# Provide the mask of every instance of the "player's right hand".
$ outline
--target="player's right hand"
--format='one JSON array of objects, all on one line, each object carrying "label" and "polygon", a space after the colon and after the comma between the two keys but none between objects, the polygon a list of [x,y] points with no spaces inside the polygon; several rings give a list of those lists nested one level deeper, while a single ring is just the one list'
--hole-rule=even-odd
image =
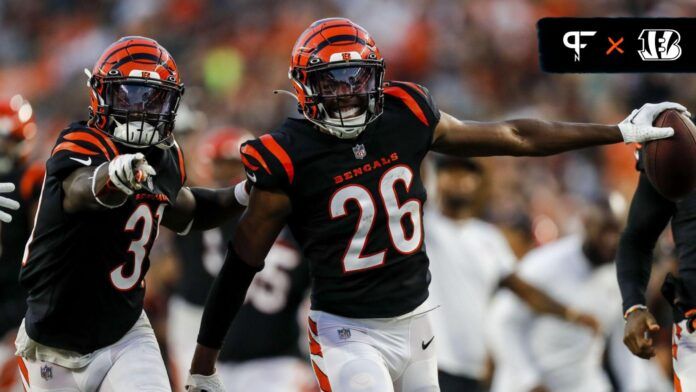
[{"label": "player's right hand", "polygon": [[659,331],[660,328],[652,314],[646,309],[639,309],[630,313],[627,318],[624,333],[624,343],[633,354],[644,359],[648,359],[656,355],[652,335]]},{"label": "player's right hand", "polygon": [[154,176],[156,173],[153,167],[149,165],[142,153],[126,154],[120,155],[109,162],[108,171],[111,183],[127,195],[132,195],[136,190],[140,190],[149,176]]},{"label": "player's right hand", "polygon": [[212,373],[214,374],[208,376],[197,374],[189,374],[185,387],[187,392],[225,392],[224,386],[217,373]]},{"label": "player's right hand", "polygon": [[[0,208],[5,209],[15,210],[19,209],[20,205],[17,201],[4,196],[0,196]],[[0,193],[9,193],[15,191],[15,184],[8,182],[0,183]],[[12,216],[4,211],[0,210],[0,221],[7,223],[12,222]]]}]

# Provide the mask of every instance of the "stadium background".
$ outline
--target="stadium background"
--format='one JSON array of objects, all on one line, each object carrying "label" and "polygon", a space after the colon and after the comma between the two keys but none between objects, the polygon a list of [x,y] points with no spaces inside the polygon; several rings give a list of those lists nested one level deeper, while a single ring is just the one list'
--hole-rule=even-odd
[{"label": "stadium background", "polygon": [[[428,87],[443,110],[464,119],[490,120],[523,116],[616,124],[633,108],[645,102],[674,101],[696,108],[696,78],[686,75],[554,75],[541,73],[538,65],[535,23],[541,16],[694,16],[696,7],[692,1],[604,0],[571,1],[565,0],[336,0],[332,1],[264,0],[112,0],[108,1],[2,0],[0,4],[0,98],[20,93],[32,103],[39,131],[32,152],[32,159],[45,159],[59,130],[71,121],[87,118],[88,92],[83,68],[91,68],[104,47],[123,35],[145,35],[156,39],[172,53],[179,66],[186,89],[176,131],[189,134],[184,143],[191,179],[205,184],[205,171],[200,168],[197,141],[217,128],[232,125],[246,128],[257,135],[272,127],[296,107],[289,98],[272,94],[273,89],[289,89],[287,70],[290,50],[298,34],[315,19],[331,16],[347,16],[372,33],[387,61],[387,79],[416,81]],[[543,158],[490,158],[483,161],[493,175],[493,185],[485,218],[504,229],[518,254],[577,230],[577,203],[607,195],[615,206],[626,206],[636,185],[632,146],[615,145]],[[163,234],[152,260],[149,308],[166,318],[166,294],[176,277],[176,265],[169,261],[168,243],[175,237]],[[658,288],[664,273],[674,267],[672,244],[668,232],[660,243],[649,301],[660,304]],[[669,311],[663,303],[657,314],[663,325],[658,359],[670,373]]]}]

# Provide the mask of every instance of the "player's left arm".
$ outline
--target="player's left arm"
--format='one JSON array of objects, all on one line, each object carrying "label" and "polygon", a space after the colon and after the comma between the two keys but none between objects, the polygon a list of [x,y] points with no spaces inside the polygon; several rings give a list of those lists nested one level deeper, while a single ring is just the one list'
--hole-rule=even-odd
[{"label": "player's left arm", "polygon": [[237,312],[242,305],[248,289],[255,274],[263,268],[265,258],[278,235],[284,226],[291,211],[290,198],[281,190],[255,188],[251,194],[249,206],[240,220],[234,235],[229,244],[224,263],[209,292],[202,318],[196,348],[191,365],[189,379],[187,383],[187,390],[197,392],[215,392],[224,390],[216,374],[215,367],[216,361],[225,336]]},{"label": "player's left arm", "polygon": [[175,203],[166,210],[161,223],[166,227],[183,234],[191,230],[206,230],[220,226],[230,220],[239,216],[245,209],[249,199],[249,189],[246,181],[243,181],[232,187],[216,189],[197,187],[192,188],[184,187],[179,191]]},{"label": "player's left arm", "polygon": [[633,111],[624,121],[617,125],[610,125],[548,121],[533,119],[522,119],[494,122],[462,121],[444,112],[440,112],[440,120],[434,131],[432,150],[446,154],[461,156],[486,156],[501,155],[524,156],[543,156],[591,146],[624,142],[641,142],[673,136],[673,128],[659,128],[652,125],[656,117],[664,110],[673,109],[686,112],[686,108],[676,103],[663,102],[658,104],[646,104],[642,107]]},{"label": "player's left arm", "polygon": [[500,281],[500,286],[510,289],[514,293],[533,310],[538,313],[553,315],[569,322],[588,327],[597,333],[600,328],[599,323],[593,316],[583,313],[560,303],[538,288],[523,279],[516,274],[512,273]]}]

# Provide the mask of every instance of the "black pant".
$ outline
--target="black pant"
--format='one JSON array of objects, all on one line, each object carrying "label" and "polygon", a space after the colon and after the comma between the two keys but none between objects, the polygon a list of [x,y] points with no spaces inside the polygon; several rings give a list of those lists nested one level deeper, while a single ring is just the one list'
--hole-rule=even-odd
[{"label": "black pant", "polygon": [[480,380],[475,379],[463,376],[455,376],[442,371],[438,371],[440,390],[442,392],[485,392],[481,384]]}]

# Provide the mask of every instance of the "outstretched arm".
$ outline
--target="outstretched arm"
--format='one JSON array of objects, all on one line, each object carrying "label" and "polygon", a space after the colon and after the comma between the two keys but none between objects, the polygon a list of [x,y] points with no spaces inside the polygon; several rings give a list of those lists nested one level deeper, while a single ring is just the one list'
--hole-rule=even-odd
[{"label": "outstretched arm", "polygon": [[435,130],[432,147],[434,151],[456,156],[490,156],[494,155],[537,156],[549,155],[590,146],[616,143],[621,141],[630,142],[639,142],[668,137],[673,134],[673,129],[652,127],[652,123],[661,112],[667,109],[687,110],[683,106],[674,103],[665,102],[658,104],[646,104],[642,108],[635,110],[619,125],[586,124],[523,119],[495,122],[484,122],[462,121],[446,113],[440,112],[440,120]]},{"label": "outstretched arm", "polygon": [[581,313],[560,303],[535,286],[529,283],[514,273],[508,276],[501,281],[500,285],[509,289],[513,292],[534,311],[538,313],[553,315],[569,322],[584,326],[591,328],[594,332],[598,332],[600,327],[598,322],[593,316]]},{"label": "outstretched arm", "polygon": [[249,197],[247,182],[243,181],[229,188],[214,189],[197,187],[193,188],[182,187],[174,204],[165,212],[162,222],[163,225],[179,233],[184,234],[191,230],[205,230],[217,227],[241,214],[247,206]]},{"label": "outstretched arm", "polygon": [[64,192],[63,203],[64,210],[69,213],[74,213],[82,211],[116,208],[124,204],[129,196],[143,187],[143,183],[150,176],[156,175],[155,171],[147,162],[142,152],[134,154],[123,154],[96,167],[84,167],[76,169],[63,180],[62,187]]},{"label": "outstretched arm", "polygon": [[243,303],[248,288],[255,274],[263,268],[265,258],[274,241],[284,225],[291,210],[290,198],[284,192],[254,188],[251,194],[249,206],[240,221],[229,247],[225,262],[210,291],[206,303],[198,338],[198,345],[196,349],[190,371],[193,376],[189,383],[195,391],[197,379],[205,383],[205,377],[214,374],[216,360],[225,335],[235,315]]}]

